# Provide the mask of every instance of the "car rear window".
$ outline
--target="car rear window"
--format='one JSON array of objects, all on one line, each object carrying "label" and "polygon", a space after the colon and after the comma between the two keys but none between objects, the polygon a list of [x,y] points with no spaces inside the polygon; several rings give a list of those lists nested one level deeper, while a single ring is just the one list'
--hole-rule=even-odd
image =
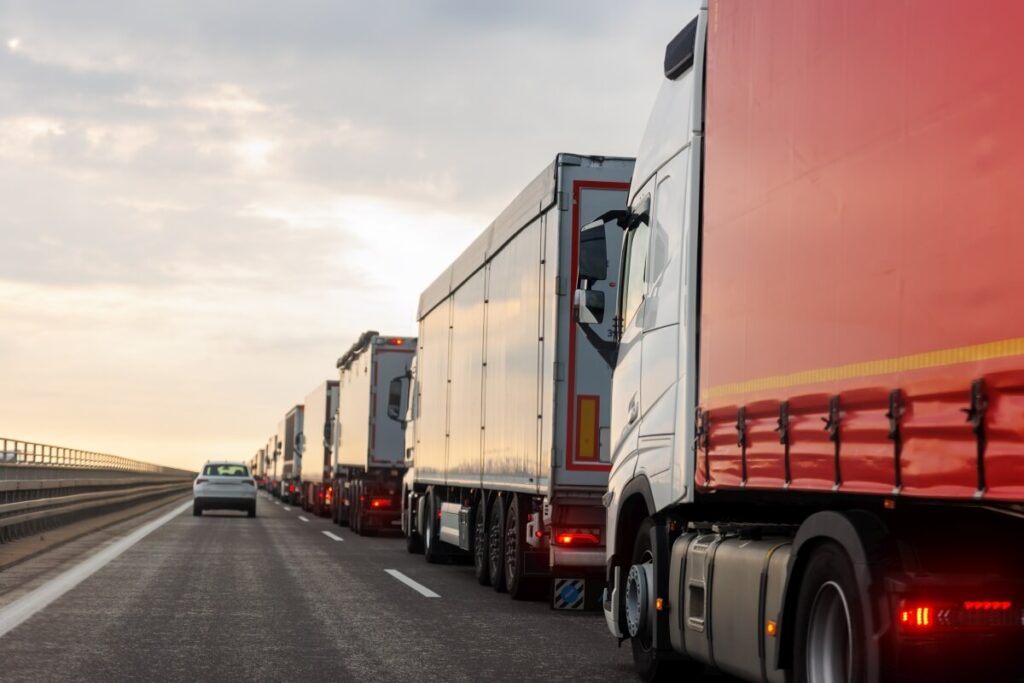
[{"label": "car rear window", "polygon": [[244,477],[248,476],[248,471],[247,467],[243,465],[227,464],[220,464],[218,465],[206,465],[203,474],[209,476],[231,476]]}]

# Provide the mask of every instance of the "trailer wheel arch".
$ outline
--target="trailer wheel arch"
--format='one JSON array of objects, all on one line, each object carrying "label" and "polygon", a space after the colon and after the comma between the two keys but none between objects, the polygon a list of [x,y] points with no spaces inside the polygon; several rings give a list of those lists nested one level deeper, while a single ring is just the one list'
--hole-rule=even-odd
[{"label": "trailer wheel arch", "polygon": [[[785,587],[782,598],[783,610],[779,620],[780,637],[776,644],[776,660],[780,668],[792,669],[795,635],[788,626],[795,622],[800,583],[807,565],[816,547],[826,542],[837,543],[849,555],[863,600],[865,623],[874,625],[876,634],[884,633],[889,626],[885,610],[877,609],[876,588],[882,579],[880,569],[884,558],[883,545],[888,535],[887,529],[879,518],[869,511],[822,511],[813,514],[802,523],[793,540]],[[870,681],[872,672],[880,673],[879,649],[874,649],[866,663]]]}]

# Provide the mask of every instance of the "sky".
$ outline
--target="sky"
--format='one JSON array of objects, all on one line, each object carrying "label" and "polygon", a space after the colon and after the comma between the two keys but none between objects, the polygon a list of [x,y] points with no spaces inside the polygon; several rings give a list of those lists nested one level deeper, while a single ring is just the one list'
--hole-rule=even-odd
[{"label": "sky", "polygon": [[660,82],[664,46],[692,15],[692,0],[590,0],[483,2],[476,0],[149,2],[0,1],[0,373],[0,436],[104,452],[194,470],[209,458],[248,459],[264,444],[285,412],[322,381],[336,376],[335,361],[364,329],[414,336],[418,295],[558,152],[633,156]]}]

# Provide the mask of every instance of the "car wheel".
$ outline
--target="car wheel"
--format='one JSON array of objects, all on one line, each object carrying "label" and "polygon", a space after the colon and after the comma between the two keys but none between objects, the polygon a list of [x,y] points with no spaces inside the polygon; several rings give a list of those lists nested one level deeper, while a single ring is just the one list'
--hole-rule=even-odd
[{"label": "car wheel", "polygon": [[489,517],[488,532],[488,569],[492,588],[498,592],[506,592],[506,578],[504,572],[505,567],[504,548],[505,501],[502,495],[495,497]]},{"label": "car wheel", "polygon": [[247,508],[247,514],[249,518],[256,518],[256,503],[254,502]]},{"label": "car wheel", "polygon": [[488,537],[486,519],[486,496],[482,494],[474,512],[474,569],[476,578],[479,584],[485,586],[490,584],[490,576],[488,558]]},{"label": "car wheel", "polygon": [[198,502],[194,502],[193,507],[193,516],[194,516],[198,517],[202,515],[202,509]]}]

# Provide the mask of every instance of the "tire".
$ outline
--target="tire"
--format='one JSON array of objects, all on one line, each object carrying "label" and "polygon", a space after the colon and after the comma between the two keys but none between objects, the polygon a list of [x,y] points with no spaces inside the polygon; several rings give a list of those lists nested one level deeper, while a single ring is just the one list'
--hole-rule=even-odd
[{"label": "tire", "polygon": [[424,526],[424,538],[423,542],[425,559],[428,563],[435,564],[441,562],[441,554],[439,551],[439,541],[437,537],[437,499],[432,490],[427,492],[426,518]]},{"label": "tire", "polygon": [[256,506],[255,502],[247,508],[247,516],[250,518],[256,518]]},{"label": "tire", "polygon": [[349,527],[358,535],[363,536],[362,523],[362,508],[358,496],[354,500],[353,504],[350,509]]},{"label": "tire", "polygon": [[202,516],[202,509],[198,502],[194,502],[193,507],[193,516],[198,517]]},{"label": "tire", "polygon": [[505,572],[505,560],[504,555],[505,545],[503,536],[506,512],[505,500],[503,496],[499,495],[494,500],[488,519],[488,568],[492,588],[496,591],[503,593],[507,591]]},{"label": "tire", "polygon": [[526,600],[534,597],[536,583],[525,577],[525,542],[523,516],[521,512],[521,500],[519,496],[513,495],[510,501],[509,508],[505,519],[504,540],[505,544],[504,555],[505,580],[507,589],[513,600]]},{"label": "tire", "polygon": [[[653,645],[653,634],[649,633],[640,637],[630,639],[635,671],[643,681],[691,680],[700,678],[703,668],[700,664],[691,660],[680,659],[668,648],[657,649]],[[651,530],[654,526],[653,519],[647,518],[642,523],[635,538],[631,564],[641,564],[646,561],[654,562],[655,569],[658,565],[658,560],[651,542]],[[650,626],[656,628],[656,622]]]},{"label": "tire", "polygon": [[809,559],[801,581],[796,606],[793,668],[795,681],[810,683],[822,681],[835,681],[851,683],[865,683],[869,678],[864,664],[870,653],[873,661],[878,661],[877,653],[867,652],[874,642],[864,621],[863,603],[850,558],[838,544],[828,542],[815,549]]},{"label": "tire", "polygon": [[418,554],[423,552],[423,540],[413,525],[413,516],[412,511],[416,503],[416,498],[410,494],[406,494],[405,498],[408,517],[405,532],[406,549],[409,554]]},{"label": "tire", "polygon": [[475,576],[479,584],[483,586],[490,585],[490,575],[488,559],[488,530],[486,522],[486,495],[482,494],[474,512],[474,550],[473,555]]}]

